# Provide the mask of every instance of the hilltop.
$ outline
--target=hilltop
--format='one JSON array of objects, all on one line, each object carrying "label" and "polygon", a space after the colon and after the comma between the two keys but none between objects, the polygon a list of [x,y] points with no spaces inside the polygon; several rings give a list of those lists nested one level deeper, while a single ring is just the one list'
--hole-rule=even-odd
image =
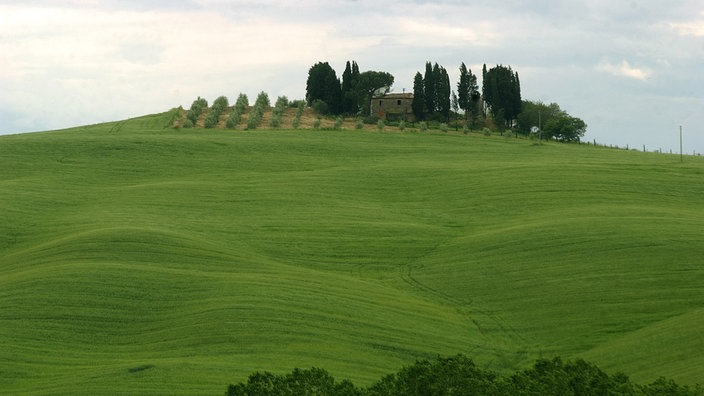
[{"label": "hilltop", "polygon": [[413,361],[463,353],[483,368],[504,373],[527,367],[537,358],[586,358],[609,372],[621,371],[643,384],[663,375],[689,385],[704,378],[702,268],[704,195],[701,186],[704,164],[702,157],[680,157],[579,145],[568,145],[477,134],[411,131],[374,133],[343,124],[340,130],[289,129],[285,120],[280,129],[235,130],[173,127],[183,113],[175,111],[60,131],[0,137],[0,297],[1,389],[11,393],[34,394],[222,394],[227,386],[260,369],[282,374],[295,368],[324,367],[336,377],[364,385]]}]

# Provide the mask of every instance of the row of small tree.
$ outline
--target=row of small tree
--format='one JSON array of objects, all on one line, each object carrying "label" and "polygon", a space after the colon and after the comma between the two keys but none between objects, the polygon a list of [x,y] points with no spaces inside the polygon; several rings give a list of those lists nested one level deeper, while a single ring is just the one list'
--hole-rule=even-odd
[{"label": "row of small tree", "polygon": [[268,372],[251,374],[246,382],[228,386],[226,396],[280,395],[285,396],[311,395],[368,396],[412,396],[439,395],[467,396],[482,395],[501,396],[505,395],[518,396],[601,396],[605,395],[652,396],[704,396],[704,388],[697,386],[692,388],[679,385],[673,381],[661,378],[648,385],[635,384],[624,374],[609,375],[594,365],[583,360],[564,362],[558,358],[552,360],[540,359],[530,368],[505,377],[477,367],[472,360],[462,355],[448,358],[439,358],[433,362],[424,360],[403,368],[396,373],[385,376],[381,380],[366,388],[357,387],[348,380],[336,381],[327,371],[317,368],[307,370],[295,369],[289,374],[275,375]]}]

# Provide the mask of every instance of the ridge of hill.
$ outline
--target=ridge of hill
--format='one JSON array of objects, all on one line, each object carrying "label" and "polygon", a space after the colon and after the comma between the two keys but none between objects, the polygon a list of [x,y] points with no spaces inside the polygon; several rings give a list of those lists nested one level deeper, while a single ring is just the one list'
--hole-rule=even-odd
[{"label": "ridge of hill", "polygon": [[199,394],[220,393],[256,370],[287,372],[296,367],[324,367],[336,377],[362,385],[417,359],[464,353],[484,368],[502,372],[528,366],[538,357],[585,357],[607,370],[621,371],[644,383],[666,374],[684,385],[702,382],[701,311],[704,306],[702,253],[704,159],[689,156],[683,164],[679,157],[575,145],[537,144],[523,139],[431,133],[372,133],[355,130],[270,130],[174,129],[175,111],[60,131],[0,137],[0,345],[0,390],[26,394]]}]

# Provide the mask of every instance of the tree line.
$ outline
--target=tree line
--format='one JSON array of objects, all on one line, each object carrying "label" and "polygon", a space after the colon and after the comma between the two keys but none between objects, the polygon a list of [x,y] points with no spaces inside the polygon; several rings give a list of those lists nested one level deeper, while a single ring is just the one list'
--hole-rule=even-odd
[{"label": "tree line", "polygon": [[435,361],[423,360],[402,368],[398,372],[387,375],[368,387],[358,387],[348,380],[337,381],[326,370],[318,368],[306,369],[295,369],[290,373],[278,376],[268,372],[251,374],[246,382],[229,385],[225,396],[262,396],[266,395],[291,396],[311,395],[324,396],[445,396],[478,396],[482,395],[499,396],[602,396],[606,395],[641,396],[704,396],[704,388],[698,385],[694,387],[682,386],[671,380],[661,378],[647,385],[634,384],[626,375],[619,373],[610,376],[595,365],[580,359],[575,361],[564,361],[559,358],[537,360],[531,368],[506,376],[500,376],[493,372],[479,368],[471,359],[462,354],[447,358],[438,357]]},{"label": "tree line", "polygon": [[[519,74],[509,66],[497,65],[488,69],[485,63],[482,68],[482,84],[480,89],[477,76],[462,62],[459,68],[459,80],[453,90],[447,69],[437,63],[426,62],[423,74],[419,71],[414,75],[412,111],[415,119],[444,122],[461,119],[465,125],[472,129],[487,127],[502,131],[508,129],[524,135],[534,134],[540,138],[571,142],[579,141],[586,131],[586,123],[579,118],[571,116],[554,103],[547,105],[540,102],[522,100]],[[389,93],[394,82],[394,76],[384,71],[361,71],[356,61],[347,61],[341,81],[329,62],[317,62],[309,70],[306,85],[306,103],[321,114],[369,116],[372,97]]]}]

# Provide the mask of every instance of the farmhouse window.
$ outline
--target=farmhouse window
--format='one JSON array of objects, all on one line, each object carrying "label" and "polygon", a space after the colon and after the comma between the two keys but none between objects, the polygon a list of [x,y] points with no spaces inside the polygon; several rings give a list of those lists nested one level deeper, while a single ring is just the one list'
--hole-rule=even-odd
[{"label": "farmhouse window", "polygon": [[399,98],[397,101],[397,106],[401,106],[401,101]]}]

